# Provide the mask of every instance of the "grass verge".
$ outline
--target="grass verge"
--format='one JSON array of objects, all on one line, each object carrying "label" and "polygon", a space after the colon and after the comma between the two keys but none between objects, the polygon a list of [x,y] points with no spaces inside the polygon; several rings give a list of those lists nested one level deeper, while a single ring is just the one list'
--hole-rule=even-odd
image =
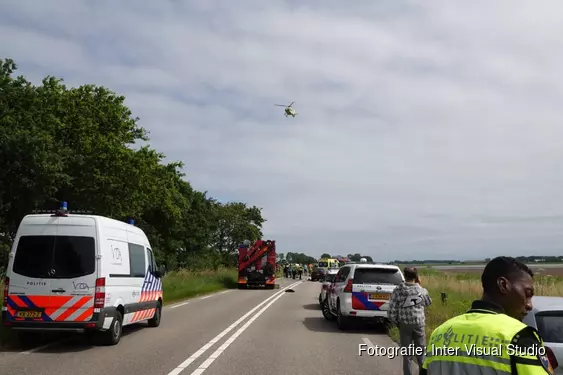
[{"label": "grass verge", "polygon": [[[434,329],[445,321],[468,310],[473,300],[480,299],[482,292],[480,273],[469,272],[467,273],[440,271],[436,270],[430,268],[419,268],[419,272],[421,279],[421,285],[427,289],[433,301],[432,305],[426,309],[426,337],[429,338]],[[563,295],[563,278],[546,275],[536,274],[534,280],[536,295],[553,296],[558,296]],[[392,339],[397,343],[399,338],[398,329],[394,326],[389,332]],[[442,305],[441,296],[442,291],[447,294],[447,303]]]},{"label": "grass verge", "polygon": [[184,299],[215,292],[225,289],[232,289],[237,288],[238,274],[236,270],[224,268],[216,271],[202,271],[196,272],[183,270],[169,273],[163,279],[163,285],[165,305]]},{"label": "grass verge", "polygon": [[[238,275],[236,270],[224,268],[219,270],[191,271],[184,270],[171,272],[163,278],[164,300],[165,305],[182,300],[219,291],[225,289],[232,289],[237,287],[237,281]],[[6,348],[18,345],[17,337],[12,330],[5,329],[0,323],[0,348]],[[3,283],[0,287],[0,295],[3,295]]]}]

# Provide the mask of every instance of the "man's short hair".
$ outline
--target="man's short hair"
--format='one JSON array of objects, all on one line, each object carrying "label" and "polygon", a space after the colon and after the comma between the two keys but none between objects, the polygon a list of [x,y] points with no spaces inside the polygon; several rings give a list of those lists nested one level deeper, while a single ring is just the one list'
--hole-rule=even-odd
[{"label": "man's short hair", "polygon": [[416,279],[418,275],[417,270],[415,267],[405,267],[403,272],[406,280],[414,280]]},{"label": "man's short hair", "polygon": [[494,293],[497,289],[497,282],[498,278],[503,277],[507,278],[509,280],[513,280],[519,277],[523,272],[528,274],[532,277],[534,276],[532,270],[525,264],[512,257],[501,256],[495,258],[488,262],[483,271],[481,278],[483,289],[485,293]]}]

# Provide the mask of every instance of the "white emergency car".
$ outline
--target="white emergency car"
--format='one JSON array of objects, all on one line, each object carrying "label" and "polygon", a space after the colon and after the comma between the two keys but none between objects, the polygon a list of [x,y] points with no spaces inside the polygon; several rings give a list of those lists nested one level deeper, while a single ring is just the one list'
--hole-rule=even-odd
[{"label": "white emergency car", "polygon": [[163,298],[161,278],[163,271],[158,269],[147,237],[143,231],[131,224],[100,216],[69,213],[65,201],[62,208],[54,213],[26,215],[20,224],[11,251],[5,281],[2,321],[7,328],[23,331],[36,331],[47,330],[95,333],[105,345],[116,345],[120,340],[123,326],[147,320],[150,327],[160,326]]},{"label": "white emergency car", "polygon": [[347,264],[341,267],[327,291],[327,297],[324,301],[322,307],[323,316],[330,321],[336,320],[339,329],[344,330],[355,320],[368,320],[378,323],[386,323],[390,296],[395,288],[404,281],[404,277],[398,266],[378,264],[370,264],[363,262],[355,264]]}]

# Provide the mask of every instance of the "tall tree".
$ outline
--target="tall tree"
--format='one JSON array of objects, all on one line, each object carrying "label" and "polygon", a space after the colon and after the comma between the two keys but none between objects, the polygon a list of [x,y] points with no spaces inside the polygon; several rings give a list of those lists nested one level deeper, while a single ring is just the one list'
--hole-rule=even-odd
[{"label": "tall tree", "polygon": [[232,263],[231,255],[242,241],[259,239],[262,235],[261,229],[265,220],[259,208],[238,202],[219,204],[205,193],[194,190],[181,171],[183,164],[179,162],[163,163],[165,155],[147,146],[132,148],[139,141],[149,142],[147,132],[139,125],[139,121],[124,104],[125,98],[101,86],[87,85],[70,88],[65,86],[62,80],[48,76],[36,87],[22,76],[14,77],[17,67],[13,59],[0,60],[0,182],[0,249],[0,269],[5,262],[8,249],[22,217],[34,209],[57,208],[62,200],[68,201],[71,209],[91,210],[97,214],[123,220],[132,216],[148,235],[158,260],[172,269],[183,267],[215,267]]}]

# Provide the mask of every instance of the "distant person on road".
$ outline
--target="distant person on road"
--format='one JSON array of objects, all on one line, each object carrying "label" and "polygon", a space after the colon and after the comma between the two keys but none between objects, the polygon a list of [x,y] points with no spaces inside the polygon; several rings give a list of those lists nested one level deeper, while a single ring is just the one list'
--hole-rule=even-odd
[{"label": "distant person on road", "polygon": [[303,267],[300,265],[298,268],[298,273],[300,281],[302,279],[303,271]]},{"label": "distant person on road", "polygon": [[412,375],[411,362],[411,356],[416,357],[419,367],[422,367],[426,348],[425,325],[425,308],[431,305],[432,301],[426,289],[421,286],[416,267],[405,267],[404,272],[405,282],[396,287],[393,292],[389,302],[388,317],[391,322],[398,326],[400,335],[400,345],[409,349],[408,355],[403,355],[403,373],[406,375]]},{"label": "distant person on road", "polygon": [[[534,294],[533,273],[526,265],[511,257],[496,257],[486,265],[481,277],[483,292],[481,299],[474,301],[469,311],[448,320],[434,330],[431,336],[426,359],[421,370],[420,375],[480,374],[542,375],[555,374],[546,354],[542,339],[535,329],[524,324],[522,320],[532,308],[531,298]],[[451,347],[444,353],[431,348],[441,348],[445,346]],[[491,347],[501,348],[491,351]],[[458,355],[451,355],[452,350]],[[510,351],[509,344],[513,345]]]}]

